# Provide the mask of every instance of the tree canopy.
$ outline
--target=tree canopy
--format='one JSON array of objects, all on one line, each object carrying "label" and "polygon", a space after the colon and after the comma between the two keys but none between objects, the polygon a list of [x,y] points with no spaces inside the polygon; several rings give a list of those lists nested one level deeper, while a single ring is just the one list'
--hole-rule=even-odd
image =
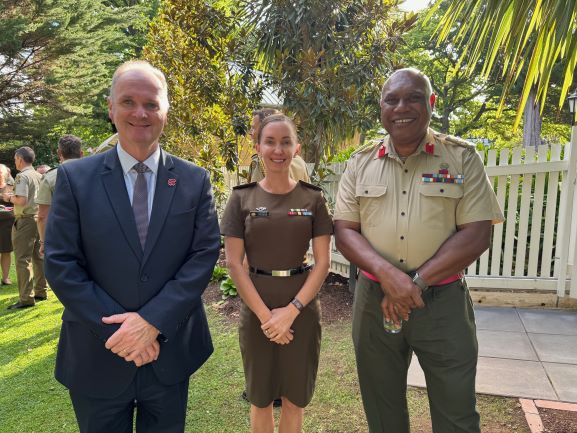
[{"label": "tree canopy", "polygon": [[248,129],[250,111],[259,104],[261,87],[251,74],[242,64],[243,48],[242,41],[247,39],[241,24],[242,18],[240,11],[232,2],[193,0],[168,0],[163,2],[158,15],[151,24],[148,41],[143,55],[165,73],[169,86],[171,105],[165,143],[168,148],[179,155],[196,162],[211,171],[214,184],[218,190],[222,175],[220,170],[223,165],[232,170],[236,165],[239,151],[239,137],[244,137]]},{"label": "tree canopy", "polygon": [[69,131],[74,123],[78,127],[84,125],[93,130],[96,122],[105,128],[106,122],[104,96],[114,68],[121,62],[133,56],[137,42],[136,35],[141,36],[146,28],[146,12],[151,2],[135,2],[125,5],[121,1],[87,0],[4,0],[0,6],[0,117],[0,141],[15,141],[36,142],[44,140],[47,134],[62,121],[61,127],[55,129]]},{"label": "tree canopy", "polygon": [[[451,3],[446,13],[437,26],[439,42],[447,42],[453,29],[459,28],[457,35],[451,39],[451,43],[464,47],[464,54],[473,58],[467,69],[472,73],[479,58],[484,50],[488,50],[488,55],[481,72],[486,78],[496,67],[498,57],[502,59],[502,74],[504,81],[500,110],[504,107],[507,94],[526,66],[526,70],[515,126],[520,123],[525,105],[534,85],[536,89],[536,99],[540,102],[543,109],[555,65],[559,61],[563,62],[563,77],[560,89],[558,105],[562,107],[572,82],[577,62],[577,2],[573,0],[471,0]],[[428,14],[432,16],[441,2],[437,2]]]},{"label": "tree canopy", "polygon": [[313,0],[304,2],[291,0],[261,0],[245,2],[245,10],[255,39],[256,53],[255,66],[267,74],[273,87],[283,99],[283,109],[295,116],[300,136],[308,161],[318,163],[324,155],[333,153],[337,145],[355,134],[372,128],[378,118],[380,88],[386,73],[392,69],[391,53],[397,49],[402,35],[412,26],[417,17],[411,15],[393,14],[396,1],[358,0]]}]

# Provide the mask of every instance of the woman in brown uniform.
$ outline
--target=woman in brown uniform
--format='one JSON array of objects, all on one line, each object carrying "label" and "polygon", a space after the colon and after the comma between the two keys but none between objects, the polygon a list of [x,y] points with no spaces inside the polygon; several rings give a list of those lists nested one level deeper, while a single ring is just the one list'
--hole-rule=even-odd
[{"label": "woman in brown uniform", "polygon": [[[0,281],[2,285],[7,285],[11,284],[9,277],[9,271],[11,263],[11,254],[13,250],[11,235],[14,219],[13,204],[0,200],[0,267],[2,277]],[[0,193],[13,192],[14,181],[8,168],[4,164],[0,164]]]},{"label": "woman in brown uniform", "polygon": [[[266,118],[260,127],[257,149],[264,163],[266,174],[260,182],[242,185],[234,189],[221,220],[221,231],[225,237],[225,249],[229,271],[243,301],[239,333],[239,337],[247,387],[247,396],[251,404],[251,429],[253,433],[272,433],[274,429],[272,402],[281,395],[282,403],[279,431],[285,433],[301,432],[304,408],[312,398],[318,365],[321,335],[319,302],[316,296],[328,272],[330,257],[330,236],[332,232],[332,222],[320,189],[307,183],[294,181],[289,176],[289,168],[297,146],[296,128],[291,120],[283,115],[273,115]],[[303,263],[311,238],[315,264],[312,268]],[[249,271],[242,265],[245,251],[249,264]]]}]

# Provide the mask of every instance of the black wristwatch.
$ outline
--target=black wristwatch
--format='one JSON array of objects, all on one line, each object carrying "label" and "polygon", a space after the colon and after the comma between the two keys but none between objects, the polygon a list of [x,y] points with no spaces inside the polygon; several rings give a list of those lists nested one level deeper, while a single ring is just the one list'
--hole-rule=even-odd
[{"label": "black wristwatch", "polygon": [[428,290],[429,286],[425,281],[419,274],[418,272],[415,272],[415,274],[412,280],[415,285],[416,285],[424,292]]}]

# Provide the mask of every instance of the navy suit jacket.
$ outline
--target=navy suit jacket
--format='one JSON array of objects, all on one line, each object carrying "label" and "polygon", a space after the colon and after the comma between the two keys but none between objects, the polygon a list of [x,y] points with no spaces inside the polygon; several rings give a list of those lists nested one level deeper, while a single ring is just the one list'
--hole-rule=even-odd
[{"label": "navy suit jacket", "polygon": [[160,331],[160,356],[151,366],[160,382],[169,386],[185,380],[207,360],[213,349],[201,296],[207,285],[219,253],[220,236],[209,178],[207,171],[161,150],[154,201],[144,252],[141,248],[117,150],[113,149],[104,153],[67,163],[59,168],[54,195],[45,235],[45,273],[51,287],[65,307],[56,363],[56,378],[69,389],[95,398],[112,398],[123,392],[133,379],[138,368],[105,348],[104,343],[120,326],[102,324],[102,317],[127,312],[136,312]]}]

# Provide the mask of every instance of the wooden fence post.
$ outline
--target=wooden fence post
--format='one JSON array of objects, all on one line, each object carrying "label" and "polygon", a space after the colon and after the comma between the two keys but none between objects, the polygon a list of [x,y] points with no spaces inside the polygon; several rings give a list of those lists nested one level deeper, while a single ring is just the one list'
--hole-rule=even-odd
[{"label": "wooden fence post", "polygon": [[[569,163],[566,176],[563,180],[561,200],[561,205],[564,211],[560,216],[563,219],[560,221],[558,235],[562,237],[559,258],[559,271],[557,283],[557,297],[564,297],[566,289],[566,281],[569,259],[570,234],[572,233],[573,215],[573,199],[575,195],[575,185],[577,170],[577,149],[573,148],[577,140],[577,126],[573,126],[572,131],[570,145],[565,147],[569,154]],[[571,296],[577,297],[577,287],[573,288],[577,283],[575,276],[575,266],[573,266],[573,277],[571,281]]]}]

